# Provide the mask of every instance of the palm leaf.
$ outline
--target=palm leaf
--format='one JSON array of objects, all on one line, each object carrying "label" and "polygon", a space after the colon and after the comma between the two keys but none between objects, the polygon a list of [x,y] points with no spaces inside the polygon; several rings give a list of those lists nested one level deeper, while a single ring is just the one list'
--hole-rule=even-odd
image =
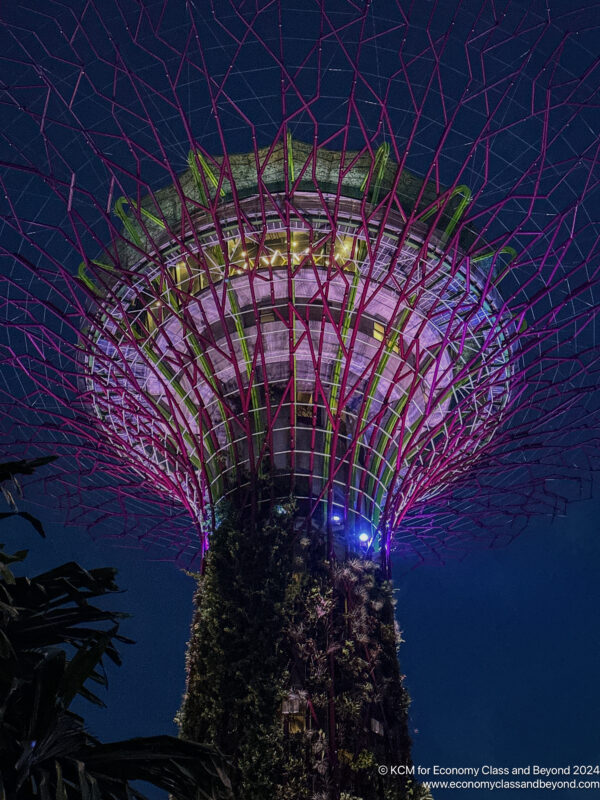
[{"label": "palm leaf", "polygon": [[214,748],[169,736],[153,736],[155,737],[138,738],[107,744],[99,744],[85,750],[80,756],[93,773],[124,780],[145,780],[175,795],[188,798],[196,797],[200,800],[231,797],[231,784],[227,775],[225,758]]},{"label": "palm leaf", "polygon": [[15,475],[22,475],[20,474],[31,475],[39,467],[44,466],[56,460],[58,456],[53,455],[31,459],[23,459],[0,464],[0,482],[14,479]]},{"label": "palm leaf", "polygon": [[45,538],[45,533],[42,525],[40,521],[34,516],[27,512],[11,511],[13,512],[4,512],[0,513],[0,520],[11,517],[17,516],[27,520],[42,537]]},{"label": "palm leaf", "polygon": [[[26,550],[11,555],[4,553],[0,544],[0,800],[145,800],[144,795],[130,786],[132,780],[146,780],[178,797],[211,800],[231,797],[227,766],[221,754],[209,747],[168,736],[141,738],[104,745],[86,732],[83,719],[68,709],[77,694],[96,704],[105,705],[86,685],[90,681],[106,686],[103,664],[104,656],[121,665],[116,643],[132,642],[117,632],[121,620],[128,615],[99,608],[91,601],[118,590],[113,567],[87,570],[72,561],[32,578],[14,577],[8,565],[25,558]],[[16,461],[0,465],[0,483],[31,472],[55,459],[51,456],[38,459]],[[16,515],[28,520],[42,536],[42,524],[28,513],[15,511],[0,514],[0,520]],[[69,660],[65,647],[75,648]]]}]

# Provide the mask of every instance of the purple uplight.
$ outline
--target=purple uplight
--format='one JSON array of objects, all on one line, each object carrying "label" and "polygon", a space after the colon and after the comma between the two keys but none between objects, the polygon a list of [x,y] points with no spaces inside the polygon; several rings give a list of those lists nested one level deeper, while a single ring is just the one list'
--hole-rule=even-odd
[{"label": "purple uplight", "polygon": [[389,8],[389,18],[351,3],[331,12],[323,5],[295,11],[282,3],[235,4],[203,10],[166,2],[160,10],[117,2],[87,5],[84,19],[62,4],[52,17],[15,12],[4,24],[6,73],[2,224],[5,408],[31,452],[63,453],[56,481],[71,518],[101,525],[118,518],[147,545],[165,545],[189,561],[204,552],[222,499],[269,477],[279,483],[272,502],[282,505],[292,492],[305,524],[328,529],[327,520],[366,543],[365,524],[386,532],[380,545],[384,559],[395,541],[419,554],[457,550],[478,537],[495,544],[509,541],[532,513],[557,514],[596,465],[598,351],[593,329],[598,306],[598,147],[592,119],[599,101],[597,65],[587,51],[591,10],[554,17],[516,9],[497,19],[494,3],[477,4],[473,12],[448,4],[433,15]]}]

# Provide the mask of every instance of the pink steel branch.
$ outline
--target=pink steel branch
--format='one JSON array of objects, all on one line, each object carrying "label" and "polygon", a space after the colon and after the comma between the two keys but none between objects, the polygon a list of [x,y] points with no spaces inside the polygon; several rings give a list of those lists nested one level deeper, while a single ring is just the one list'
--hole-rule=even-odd
[{"label": "pink steel branch", "polygon": [[[91,2],[82,18],[56,3],[56,42],[7,22],[7,63],[16,79],[5,88],[3,105],[14,121],[5,132],[3,243],[6,337],[3,362],[27,375],[4,406],[23,427],[33,449],[52,447],[75,456],[76,476],[59,475],[82,516],[138,518],[161,531],[160,508],[176,500],[196,522],[202,545],[194,544],[182,521],[173,536],[186,553],[204,549],[219,497],[274,470],[282,429],[287,430],[285,474],[308,504],[307,521],[324,508],[323,524],[334,552],[333,512],[372,522],[385,556],[394,540],[421,553],[477,536],[477,525],[502,538],[503,519],[560,509],[566,477],[580,481],[594,465],[597,359],[592,331],[596,310],[598,228],[592,205],[598,190],[598,144],[588,121],[598,102],[597,59],[587,58],[580,73],[572,71],[574,35],[563,33],[568,21],[530,14],[501,23],[492,4],[443,9],[451,24],[398,7],[384,26],[370,4],[344,4],[345,16],[315,2],[313,38],[304,42],[285,33],[291,12],[276,2],[213,4],[205,20],[189,8],[178,39],[170,31],[171,5],[128,12],[116,1],[110,15]],[[330,80],[339,74],[339,114],[333,123],[323,111],[335,107]],[[244,76],[254,54],[265,85]],[[190,105],[189,86],[203,99],[202,115]],[[190,151],[189,169],[184,171],[176,155]],[[128,207],[116,219],[113,211],[122,196]],[[30,206],[33,195],[46,198],[39,210]],[[277,365],[269,344],[282,343]],[[294,251],[294,237],[302,239],[306,252]]]}]

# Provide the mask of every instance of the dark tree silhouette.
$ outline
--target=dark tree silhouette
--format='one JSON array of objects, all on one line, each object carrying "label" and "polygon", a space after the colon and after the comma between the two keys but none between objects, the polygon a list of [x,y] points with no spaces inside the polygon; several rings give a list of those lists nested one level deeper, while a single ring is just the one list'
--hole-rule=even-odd
[{"label": "dark tree silhouette", "polygon": [[[108,685],[103,663],[105,657],[117,665],[122,664],[116,644],[133,642],[117,632],[124,613],[100,608],[92,601],[118,591],[115,568],[107,567],[88,570],[71,561],[34,577],[15,577],[10,566],[25,559],[26,549],[10,554],[0,548],[0,797],[15,800],[35,797],[41,800],[127,800],[145,796],[129,784],[133,780],[145,780],[179,797],[207,800],[229,796],[223,760],[216,749],[164,735],[103,744],[86,730],[83,718],[69,708],[78,695],[95,704],[105,705],[89,684]],[[29,474],[52,459],[39,459],[0,465],[0,477],[13,479],[15,474]],[[26,517],[43,533],[40,521],[19,511],[12,511]]]}]

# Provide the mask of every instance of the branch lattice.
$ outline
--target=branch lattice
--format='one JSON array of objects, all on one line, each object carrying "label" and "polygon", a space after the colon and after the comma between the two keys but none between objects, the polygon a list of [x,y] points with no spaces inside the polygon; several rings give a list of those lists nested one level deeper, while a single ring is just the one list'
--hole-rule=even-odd
[{"label": "branch lattice", "polygon": [[270,475],[298,497],[301,518],[326,529],[332,546],[356,550],[358,541],[421,555],[460,552],[477,540],[496,545],[512,539],[533,514],[561,514],[567,501],[582,494],[597,463],[598,397],[598,87],[597,8],[556,13],[542,4],[528,11],[489,2],[412,7],[404,3],[313,2],[300,7],[282,0],[201,4],[105,2],[51,2],[43,13],[9,8],[2,16],[1,242],[3,406],[7,444],[20,456],[55,453],[61,456],[49,482],[70,519],[118,536],[136,537],[144,547],[164,546],[186,563],[201,555],[221,498]]}]

